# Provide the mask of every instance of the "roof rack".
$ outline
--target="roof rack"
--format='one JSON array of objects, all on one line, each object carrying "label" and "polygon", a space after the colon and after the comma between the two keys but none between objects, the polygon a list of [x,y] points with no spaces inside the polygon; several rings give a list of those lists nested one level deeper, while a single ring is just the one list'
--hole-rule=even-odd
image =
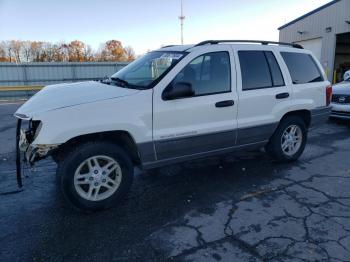
[{"label": "roof rack", "polygon": [[161,50],[163,48],[173,47],[178,45],[167,45],[162,47],[161,46]]},{"label": "roof rack", "polygon": [[199,46],[211,44],[228,43],[257,43],[263,45],[267,45],[271,44],[276,45],[280,45],[289,46],[300,49],[304,49],[303,48],[301,45],[293,43],[280,42],[268,41],[250,40],[206,40],[195,45],[195,46]]}]

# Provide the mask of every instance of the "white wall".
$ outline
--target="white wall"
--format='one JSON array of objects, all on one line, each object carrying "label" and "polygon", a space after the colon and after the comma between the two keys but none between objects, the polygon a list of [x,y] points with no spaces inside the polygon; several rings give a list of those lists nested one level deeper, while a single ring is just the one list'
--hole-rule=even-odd
[{"label": "white wall", "polygon": [[305,49],[312,51],[315,56],[316,56],[319,61],[321,61],[322,55],[322,38],[315,38],[317,39],[313,39],[301,41],[295,42],[296,43],[300,44]]}]

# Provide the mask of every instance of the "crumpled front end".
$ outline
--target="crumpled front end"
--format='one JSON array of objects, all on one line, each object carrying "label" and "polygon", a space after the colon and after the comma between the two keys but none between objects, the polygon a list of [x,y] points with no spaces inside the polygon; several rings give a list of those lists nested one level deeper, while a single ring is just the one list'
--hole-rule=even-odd
[{"label": "crumpled front end", "polygon": [[35,162],[46,157],[59,147],[59,144],[43,145],[45,144],[37,144],[33,143],[38,135],[42,126],[42,122],[41,121],[29,119],[29,118],[22,115],[15,115],[18,119],[16,133],[16,166],[17,182],[19,187],[22,187],[22,177],[21,173],[22,167],[22,162],[27,163],[32,166]]},{"label": "crumpled front end", "polygon": [[19,128],[19,132],[18,147],[20,152],[24,153],[25,159],[29,164],[32,164],[38,160],[42,159],[49,155],[54,149],[58,148],[59,144],[48,144],[50,145],[42,144],[37,144],[33,143],[38,135],[42,126],[42,122],[37,120],[32,120],[32,119],[25,121],[22,119],[21,124]]}]

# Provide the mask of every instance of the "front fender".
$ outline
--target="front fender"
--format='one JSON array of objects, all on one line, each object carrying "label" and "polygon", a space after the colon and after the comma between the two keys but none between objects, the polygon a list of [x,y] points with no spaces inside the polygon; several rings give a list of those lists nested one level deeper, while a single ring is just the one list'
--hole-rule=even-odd
[{"label": "front fender", "polygon": [[42,113],[33,117],[33,119],[42,121],[42,127],[33,144],[62,144],[75,137],[95,133],[122,130],[131,134],[135,140],[136,144],[152,140],[152,90],[146,90],[132,96],[106,100],[49,111]]}]

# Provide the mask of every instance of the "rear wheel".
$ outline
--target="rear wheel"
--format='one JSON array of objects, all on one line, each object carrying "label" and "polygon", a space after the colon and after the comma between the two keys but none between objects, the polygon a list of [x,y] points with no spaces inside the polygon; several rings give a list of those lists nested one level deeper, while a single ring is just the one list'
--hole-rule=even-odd
[{"label": "rear wheel", "polygon": [[77,208],[84,210],[100,210],[109,208],[117,204],[123,198],[130,188],[133,178],[133,166],[130,158],[126,152],[119,146],[105,142],[92,142],[79,145],[58,163],[58,173],[60,180],[61,189],[66,199]]},{"label": "rear wheel", "polygon": [[282,121],[272,137],[266,147],[266,151],[272,155],[276,160],[283,162],[288,162],[297,160],[301,155],[304,151],[307,139],[307,129],[305,123],[302,118],[295,116],[289,116]]}]

